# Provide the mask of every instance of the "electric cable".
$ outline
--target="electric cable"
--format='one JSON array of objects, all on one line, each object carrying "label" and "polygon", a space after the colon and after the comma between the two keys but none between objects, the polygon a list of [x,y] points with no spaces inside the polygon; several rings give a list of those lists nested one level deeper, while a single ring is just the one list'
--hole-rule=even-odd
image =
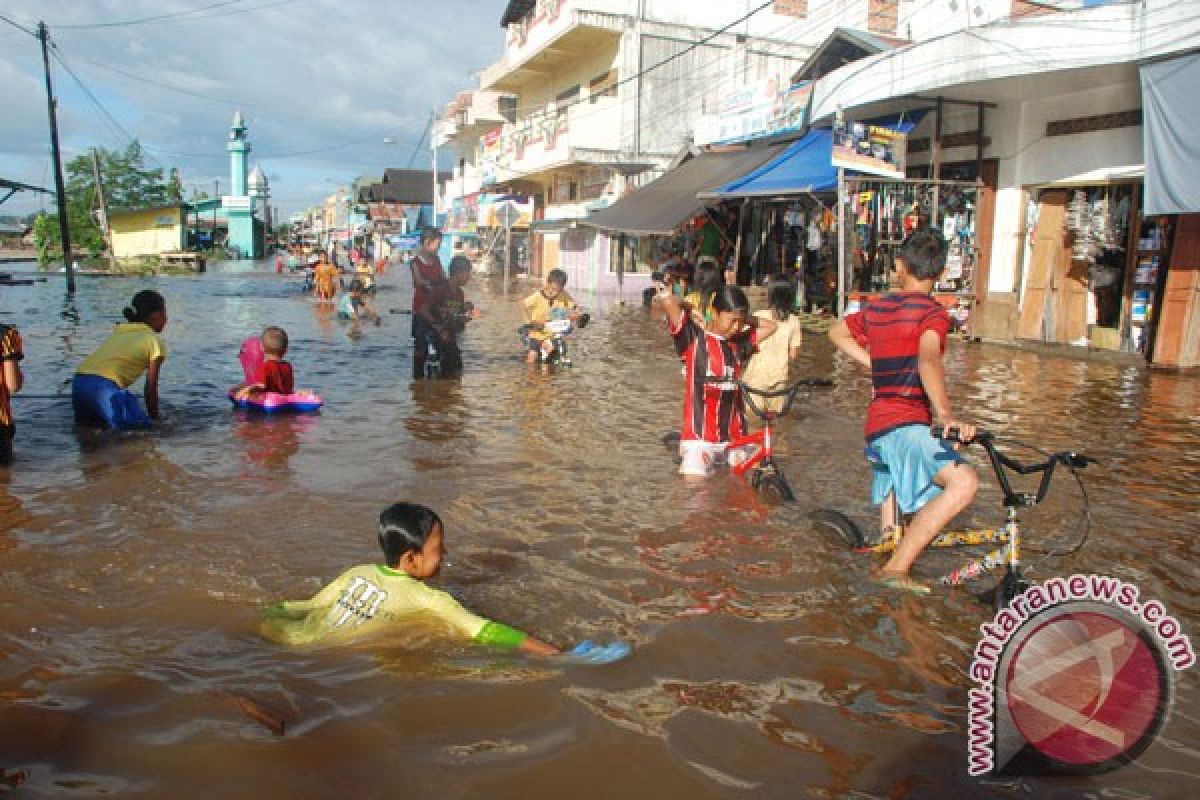
[{"label": "electric cable", "polygon": [[175,12],[171,12],[138,19],[112,22],[104,22],[77,24],[64,24],[52,26],[56,29],[67,30],[78,30],[111,28],[135,26],[146,23],[178,18],[198,14],[202,12],[239,3],[245,2],[248,0],[223,0],[203,7]]},{"label": "electric cable", "polygon": [[0,19],[17,29],[35,38],[39,38],[37,33],[23,26],[4,15],[0,15]]}]

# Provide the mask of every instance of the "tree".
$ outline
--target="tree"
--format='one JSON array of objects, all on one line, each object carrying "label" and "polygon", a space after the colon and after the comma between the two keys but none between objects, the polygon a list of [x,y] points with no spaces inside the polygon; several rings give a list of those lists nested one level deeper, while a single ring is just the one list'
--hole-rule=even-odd
[{"label": "tree", "polygon": [[[104,234],[98,225],[99,194],[95,179],[95,171],[99,172],[107,210],[147,208],[182,201],[182,186],[177,170],[172,169],[170,178],[165,180],[163,168],[150,169],[145,166],[145,152],[135,139],[123,151],[94,148],[97,170],[93,169],[92,152],[76,157],[66,164],[67,178],[68,222],[73,246],[97,256],[105,247]],[[45,214],[34,223],[35,239],[43,261],[62,253],[57,221],[52,225],[45,223]]]}]

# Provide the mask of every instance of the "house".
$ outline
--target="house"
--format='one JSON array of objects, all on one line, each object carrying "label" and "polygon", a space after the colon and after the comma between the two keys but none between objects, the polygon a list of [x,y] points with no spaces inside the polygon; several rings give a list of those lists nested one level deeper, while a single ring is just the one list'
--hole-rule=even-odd
[{"label": "house", "polygon": [[186,238],[188,205],[184,203],[174,203],[142,209],[111,210],[108,215],[112,253],[118,259],[161,254],[183,250],[186,245]]}]

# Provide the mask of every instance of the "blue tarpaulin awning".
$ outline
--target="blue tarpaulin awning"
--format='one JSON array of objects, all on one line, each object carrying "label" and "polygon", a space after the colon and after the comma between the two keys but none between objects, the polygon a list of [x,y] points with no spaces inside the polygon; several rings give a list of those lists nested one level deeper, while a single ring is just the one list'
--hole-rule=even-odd
[{"label": "blue tarpaulin awning", "polygon": [[[713,198],[779,196],[834,191],[837,185],[837,168],[832,165],[832,129],[822,128],[813,130],[793,143],[777,157],[737,179],[699,196]],[[915,129],[926,113],[920,110],[868,120],[866,124],[893,129],[906,134]]]}]

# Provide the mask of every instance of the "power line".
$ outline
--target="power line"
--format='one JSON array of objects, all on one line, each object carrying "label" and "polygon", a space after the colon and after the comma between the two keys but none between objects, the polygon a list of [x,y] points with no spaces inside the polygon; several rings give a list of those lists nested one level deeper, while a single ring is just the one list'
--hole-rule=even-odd
[{"label": "power line", "polygon": [[23,26],[9,18],[3,15],[0,15],[0,19],[17,29],[29,35],[34,38],[38,38],[37,33]]},{"label": "power line", "polygon": [[[434,118],[435,114],[432,110],[426,126],[409,159],[407,167],[411,168],[420,148],[421,148],[430,132],[434,123]],[[435,174],[438,166],[434,164],[433,167]]]},{"label": "power line", "polygon": [[193,15],[206,11],[247,1],[248,0],[221,0],[221,2],[213,3],[207,6],[183,11],[166,13],[138,19],[114,22],[107,22],[80,24],[68,24],[53,26],[59,29],[83,30],[133,26],[151,22],[159,21]]}]

